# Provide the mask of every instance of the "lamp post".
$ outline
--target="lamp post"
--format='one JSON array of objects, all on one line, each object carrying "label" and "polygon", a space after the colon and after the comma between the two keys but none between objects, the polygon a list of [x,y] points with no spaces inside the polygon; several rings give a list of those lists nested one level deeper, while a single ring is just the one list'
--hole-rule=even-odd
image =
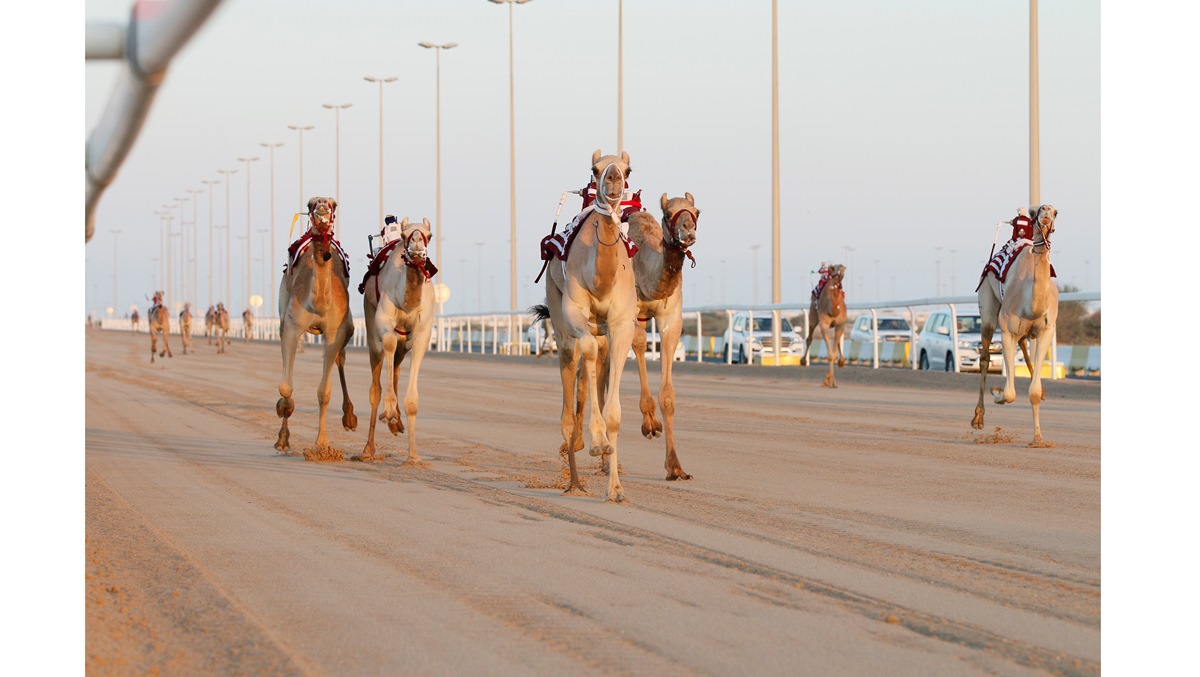
[{"label": "lamp post", "polygon": [[[275,222],[274,164],[274,149],[283,145],[283,142],[277,143],[260,143],[259,145],[269,149],[270,157],[270,265],[270,271],[275,271],[275,261],[274,257],[275,243],[275,236],[274,232]],[[276,294],[276,285],[270,283],[268,278],[264,278],[265,282],[270,289],[271,295],[271,307],[273,311],[277,311]]]},{"label": "lamp post", "polygon": [[157,291],[157,287],[163,284],[164,277],[166,229],[166,219],[167,213],[165,209],[154,212],[160,219],[160,250],[158,260],[159,266],[158,275],[155,284],[155,289],[152,291]]},{"label": "lamp post", "polygon": [[213,203],[212,205],[213,191],[212,186],[220,182],[217,180],[202,180],[201,182],[208,186],[209,200],[209,226],[210,230],[209,247],[208,300],[208,306],[214,305],[213,300],[213,291],[212,287],[213,281],[213,222],[212,218],[213,214]]},{"label": "lamp post", "polygon": [[113,278],[113,307],[118,308],[119,285],[118,282],[118,266],[119,262],[118,253],[118,237],[122,230],[110,230],[114,237],[114,255]]},{"label": "lamp post", "polygon": [[298,155],[299,179],[299,204],[303,206],[307,203],[304,196],[303,183],[303,133],[314,128],[313,125],[302,126],[298,125],[288,125],[288,128],[298,132],[299,140],[299,151]]},{"label": "lamp post", "polygon": [[266,234],[270,233],[270,229],[256,229],[263,236],[260,240],[260,245],[262,252],[260,259],[262,268],[261,273],[261,281],[264,286],[271,286],[269,278],[267,276],[266,262],[267,254]]},{"label": "lamp post", "polygon": [[[778,57],[778,23],[777,0],[772,0],[772,67],[772,234],[772,304],[781,304],[781,268],[780,205],[779,112]],[[773,345],[781,346],[781,323],[773,320],[772,327]]]},{"label": "lamp post", "polygon": [[198,285],[196,268],[198,264],[198,220],[197,216],[198,204],[198,196],[204,189],[186,189],[190,193],[193,204],[193,218],[191,222],[193,229],[193,233],[191,255],[191,275],[189,289],[196,302],[198,303]]},{"label": "lamp post", "polygon": [[231,278],[230,265],[231,261],[230,206],[230,175],[237,172],[237,170],[216,170],[225,176],[226,189],[226,217],[224,227],[226,230],[226,246],[223,266],[226,274],[226,282],[224,290],[223,298],[226,302],[231,300]]},{"label": "lamp post", "polygon": [[246,293],[242,301],[247,302],[251,292],[251,254],[250,249],[251,217],[250,163],[259,159],[258,156],[248,158],[239,157],[238,160],[246,163],[246,177],[247,188],[246,195],[247,217],[247,226],[246,237],[247,241],[246,252]]},{"label": "lamp post", "polygon": [[511,267],[510,286],[511,308],[518,308],[517,299],[516,269],[517,261],[516,236],[516,209],[515,202],[516,198],[515,181],[515,111],[514,98],[513,13],[512,8],[514,4],[524,4],[530,0],[488,0],[495,4],[507,4],[509,9],[509,38],[510,48],[509,52],[510,90],[510,261]]},{"label": "lamp post", "polygon": [[481,255],[484,242],[476,242],[477,250],[477,311],[482,312],[482,267],[481,263],[482,259]]},{"label": "lamp post", "polygon": [[1037,0],[1030,0],[1029,17],[1030,24],[1029,43],[1029,85],[1030,89],[1029,100],[1029,118],[1030,204],[1035,205],[1040,204],[1040,165],[1039,122],[1038,51]]},{"label": "lamp post", "polygon": [[396,81],[398,78],[394,76],[382,77],[364,76],[364,80],[379,84],[379,219],[377,227],[382,227],[384,220],[384,207],[383,160],[384,156],[383,137],[383,84]]},{"label": "lamp post", "polygon": [[191,199],[184,197],[175,197],[174,200],[178,203],[180,222],[180,251],[179,280],[180,284],[179,289],[179,296],[181,301],[186,298],[187,293],[186,254],[186,234],[185,221],[183,215],[183,203]]},{"label": "lamp post", "polygon": [[[440,283],[440,272],[442,260],[442,227],[441,204],[441,164],[440,141],[440,55],[442,50],[451,49],[457,46],[457,43],[452,42],[439,45],[427,41],[419,42],[419,46],[429,49],[434,49],[436,57],[436,176],[436,243],[436,264],[439,272],[435,277],[435,286]],[[438,300],[438,316],[444,312],[444,300]],[[439,350],[443,349],[439,345]]]},{"label": "lamp post", "polygon": [[[250,266],[250,235],[239,235],[238,238],[240,241],[244,241],[246,254],[248,271]],[[242,309],[247,307],[250,294],[249,290],[250,282],[248,278],[243,283]]]},{"label": "lamp post", "polygon": [[174,214],[172,205],[163,205],[165,220],[165,230],[163,250],[165,258],[165,274],[162,279],[164,290],[167,296],[162,300],[165,307],[168,303],[167,299],[173,299],[173,294],[172,283],[173,279],[172,264],[173,255],[171,239],[173,232],[173,224]]},{"label": "lamp post", "polygon": [[618,0],[618,70],[617,115],[617,138],[618,156],[623,150],[623,0]]},{"label": "lamp post", "polygon": [[[338,203],[340,208],[340,110],[351,107],[353,103],[337,104],[329,104],[327,103],[322,106],[328,109],[333,109],[335,113],[335,199]],[[335,220],[335,238],[340,238],[340,227]]]}]

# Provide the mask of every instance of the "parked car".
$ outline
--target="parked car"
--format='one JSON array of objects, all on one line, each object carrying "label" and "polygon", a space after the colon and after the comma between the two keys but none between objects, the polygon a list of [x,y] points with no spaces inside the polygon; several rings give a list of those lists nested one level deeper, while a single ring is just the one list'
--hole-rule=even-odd
[{"label": "parked car", "polygon": [[[744,364],[753,357],[756,362],[761,362],[763,355],[774,355],[776,351],[773,344],[773,319],[769,314],[755,315],[752,329],[750,314],[743,312],[739,312],[733,316],[732,336],[728,328],[724,335],[724,355],[727,362],[732,353],[734,362]],[[787,317],[781,317],[781,344],[780,357],[803,358],[804,342],[800,334],[796,332]]]},{"label": "parked car", "polygon": [[530,347],[530,351],[532,355],[538,355],[544,353],[557,353],[557,347],[552,328],[549,320],[540,320],[531,324],[526,331],[526,341]]},{"label": "parked car", "polygon": [[[907,319],[902,316],[893,314],[876,314],[876,325],[878,340],[883,341],[905,342],[911,340],[911,328]],[[873,337],[872,324],[872,318],[870,314],[865,314],[857,317],[849,333],[849,337],[851,341],[871,342]]]},{"label": "parked car", "polygon": [[[940,310],[930,313],[919,335],[917,346],[918,364],[920,369],[941,369],[954,372],[954,362],[956,354],[960,372],[980,372],[981,326],[980,316],[977,309],[956,313],[957,347],[951,342],[951,315],[949,310]],[[1002,345],[997,331],[993,336],[990,348],[991,357],[988,372],[1002,372]]]}]

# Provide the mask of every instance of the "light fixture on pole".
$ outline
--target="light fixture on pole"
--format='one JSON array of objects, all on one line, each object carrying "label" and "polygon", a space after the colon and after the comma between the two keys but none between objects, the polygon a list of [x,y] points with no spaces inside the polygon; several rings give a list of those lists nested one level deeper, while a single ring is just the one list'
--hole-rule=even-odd
[{"label": "light fixture on pole", "polygon": [[208,306],[215,306],[213,296],[213,246],[214,248],[213,238],[214,232],[212,214],[213,216],[213,205],[212,200],[213,196],[213,192],[212,186],[220,182],[218,180],[202,180],[201,182],[208,186],[209,198],[209,222],[210,232],[208,253],[209,253],[208,295]]},{"label": "light fixture on pole", "polygon": [[[439,271],[435,278],[435,286],[440,283],[440,272],[442,265],[442,226],[441,203],[440,103],[440,55],[442,50],[456,48],[457,43],[452,42],[439,45],[427,41],[419,42],[419,46],[429,49],[434,49],[436,56],[436,185],[436,224],[436,265]],[[438,294],[438,316],[444,312],[444,298]],[[438,350],[442,350],[440,345]]]},{"label": "light fixture on pole", "polygon": [[516,269],[517,263],[516,232],[516,222],[515,155],[515,123],[514,82],[513,15],[513,4],[524,4],[530,0],[488,0],[495,4],[507,4],[509,9],[509,34],[510,108],[510,262],[511,266],[510,285],[511,309],[518,308],[517,299]]},{"label": "light fixture on pole", "polygon": [[216,170],[225,176],[226,190],[226,219],[223,227],[226,229],[226,246],[223,266],[226,274],[226,282],[223,297],[223,301],[231,301],[231,253],[230,198],[230,175],[237,172],[236,168],[235,170]]},{"label": "light fixture on pole", "polygon": [[[338,203],[339,207],[341,202],[340,197],[340,111],[353,105],[352,103],[338,104],[329,104],[327,103],[322,106],[328,109],[333,109],[335,113],[335,199]],[[340,227],[335,220],[335,239],[340,238]]]},{"label": "light fixture on pole", "polygon": [[364,80],[370,82],[379,84],[379,220],[376,227],[382,228],[384,221],[384,205],[383,160],[384,156],[383,135],[383,84],[396,81],[398,78],[394,76],[382,77],[364,76]]},{"label": "light fixture on pole", "polygon": [[193,218],[191,222],[193,229],[193,233],[190,264],[191,262],[191,272],[190,283],[188,287],[191,294],[191,299],[198,303],[198,287],[196,267],[198,264],[198,220],[197,216],[198,204],[198,195],[203,192],[203,189],[185,189],[192,195],[193,209]]},{"label": "light fixture on pole", "polygon": [[259,159],[258,155],[251,158],[239,157],[238,160],[246,163],[246,178],[247,190],[246,195],[247,217],[247,233],[246,237],[247,241],[246,252],[246,292],[242,301],[248,303],[248,299],[251,294],[251,254],[250,250],[251,226],[251,206],[250,197],[251,193],[250,184],[250,163]]},{"label": "light fixture on pole", "polygon": [[298,155],[299,177],[298,181],[299,189],[299,205],[303,206],[307,204],[307,200],[304,193],[303,184],[303,132],[314,129],[313,125],[302,126],[298,125],[288,125],[288,128],[297,131],[299,136],[299,151]]},{"label": "light fixture on pole", "polygon": [[[269,149],[270,157],[270,258],[270,266],[269,270],[273,273],[275,270],[275,261],[274,257],[275,245],[275,236],[274,232],[275,222],[274,163],[274,149],[283,145],[283,142],[277,143],[260,143],[259,145]],[[277,312],[276,293],[276,285],[271,282],[269,278],[264,279],[271,292],[271,309]]]}]

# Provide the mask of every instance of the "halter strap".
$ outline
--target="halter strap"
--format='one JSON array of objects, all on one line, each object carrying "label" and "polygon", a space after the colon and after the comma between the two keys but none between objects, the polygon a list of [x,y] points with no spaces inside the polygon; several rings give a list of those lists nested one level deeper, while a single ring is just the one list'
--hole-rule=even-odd
[{"label": "halter strap", "polygon": [[668,220],[665,215],[663,220],[666,232],[669,232],[673,241],[665,243],[668,248],[680,251],[691,261],[691,268],[695,268],[696,264],[696,260],[688,247],[682,246],[679,241],[677,222],[681,215],[685,213],[691,214],[694,224],[698,225],[698,213],[686,208],[681,208],[674,213],[671,217],[668,225]]}]

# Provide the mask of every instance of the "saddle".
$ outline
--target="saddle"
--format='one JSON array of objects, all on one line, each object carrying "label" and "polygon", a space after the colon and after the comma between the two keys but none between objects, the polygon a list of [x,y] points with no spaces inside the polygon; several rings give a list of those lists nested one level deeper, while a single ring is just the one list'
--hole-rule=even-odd
[{"label": "saddle", "polygon": [[[401,238],[390,241],[373,256],[367,255],[370,260],[368,268],[362,281],[358,286],[359,293],[363,293],[368,279],[373,275],[377,276],[383,265],[397,245],[402,243]],[[417,268],[422,271],[428,280],[438,273],[438,269],[434,263],[427,258],[422,266],[415,266],[405,254],[404,259],[409,267]],[[379,298],[378,280],[376,276],[376,297]]]},{"label": "saddle", "polygon": [[[812,299],[815,300],[819,299],[822,291],[831,278],[822,278],[817,284],[812,291]],[[845,296],[845,291],[843,288],[842,293],[843,300]]]},{"label": "saddle", "polygon": [[[296,263],[301,254],[311,245],[313,237],[313,231],[310,229],[288,247],[288,262],[285,267],[285,272],[292,272]],[[350,275],[349,260],[339,241],[335,239],[331,238],[331,243],[338,252],[341,257],[343,264],[346,278],[348,281]]]},{"label": "saddle", "polygon": [[[1002,285],[1006,283],[1006,277],[1013,263],[1021,251],[1033,244],[1032,240],[1021,239],[1008,243],[1016,246],[1004,246],[991,258],[982,271],[979,281],[975,290],[977,292],[989,272],[993,273]],[[1051,263],[1051,277],[1055,279],[1056,273]]]}]

